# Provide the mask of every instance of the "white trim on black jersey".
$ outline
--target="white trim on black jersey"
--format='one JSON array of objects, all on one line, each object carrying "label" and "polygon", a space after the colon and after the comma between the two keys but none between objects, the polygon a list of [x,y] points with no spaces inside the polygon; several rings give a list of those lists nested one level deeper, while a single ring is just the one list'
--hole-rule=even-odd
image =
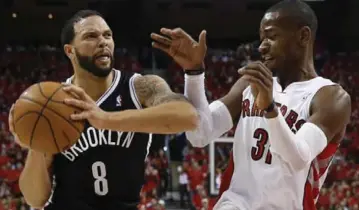
[{"label": "white trim on black jersey", "polygon": [[[134,85],[134,79],[139,76],[141,76],[141,75],[136,73],[130,78],[129,83],[129,88],[131,97],[133,102],[137,109],[141,109],[143,108],[140,102],[139,101]],[[150,132],[147,147],[147,153],[145,157],[145,161],[146,160],[149,153],[150,148],[152,141],[152,135]]]},{"label": "white trim on black jersey", "polygon": [[114,70],[114,77],[113,81],[110,86],[106,91],[96,102],[97,105],[99,106],[111,95],[118,85],[119,82],[121,77],[121,71],[119,71],[115,69]]},{"label": "white trim on black jersey", "polygon": [[139,76],[140,76],[142,75],[136,73],[130,78],[129,83],[129,88],[131,97],[133,102],[137,109],[141,109],[143,108],[137,96],[134,85],[134,79]]},{"label": "white trim on black jersey", "polygon": [[145,162],[150,151],[150,149],[152,142],[152,133],[150,133],[149,136],[147,147],[146,149],[147,151],[145,158],[145,160],[144,160]]},{"label": "white trim on black jersey", "polygon": [[[121,71],[115,69],[113,70],[114,74],[114,78],[110,86],[105,92],[96,102],[97,105],[100,106],[113,92],[116,88],[120,80],[121,76]],[[65,83],[67,84],[71,84],[72,82],[73,76],[71,76],[71,77],[67,79]]]}]

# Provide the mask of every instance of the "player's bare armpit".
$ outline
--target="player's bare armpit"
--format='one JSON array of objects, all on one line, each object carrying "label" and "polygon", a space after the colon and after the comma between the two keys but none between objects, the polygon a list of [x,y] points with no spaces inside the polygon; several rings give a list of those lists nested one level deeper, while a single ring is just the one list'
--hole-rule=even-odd
[{"label": "player's bare armpit", "polygon": [[172,91],[166,81],[160,77],[156,75],[146,75],[144,76],[139,76],[134,80],[134,84],[135,90],[139,100],[140,100],[141,104],[147,107],[155,106],[160,104],[172,101],[184,101],[188,102],[188,101],[184,95],[172,92]]}]

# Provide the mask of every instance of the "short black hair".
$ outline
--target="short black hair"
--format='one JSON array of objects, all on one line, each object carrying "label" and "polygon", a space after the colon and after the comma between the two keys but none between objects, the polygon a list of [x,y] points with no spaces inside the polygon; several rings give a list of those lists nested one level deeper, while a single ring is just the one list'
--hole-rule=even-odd
[{"label": "short black hair", "polygon": [[76,13],[68,20],[66,22],[63,28],[62,27],[61,38],[61,43],[63,47],[66,44],[70,44],[73,40],[75,36],[74,25],[82,19],[93,16],[99,16],[103,18],[103,17],[99,12],[92,10],[81,10]]},{"label": "short black hair", "polygon": [[269,8],[266,12],[266,13],[271,12],[283,12],[286,17],[290,18],[297,23],[300,27],[307,26],[311,29],[314,38],[317,31],[318,23],[317,17],[315,13],[309,5],[304,2],[300,0],[283,0]]}]

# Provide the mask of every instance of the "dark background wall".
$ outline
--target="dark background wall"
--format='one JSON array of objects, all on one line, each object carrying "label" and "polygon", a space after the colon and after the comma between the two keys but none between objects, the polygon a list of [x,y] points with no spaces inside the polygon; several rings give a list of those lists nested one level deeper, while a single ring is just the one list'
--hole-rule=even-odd
[{"label": "dark background wall", "polygon": [[[3,43],[14,42],[32,42],[36,41],[58,43],[61,28],[67,18],[80,9],[95,9],[104,14],[115,33],[118,44],[132,45],[149,44],[149,32],[158,31],[160,27],[181,27],[196,36],[202,29],[208,30],[209,41],[214,47],[221,46],[232,46],[241,41],[251,41],[258,38],[257,33],[260,20],[264,12],[269,6],[278,1],[274,0],[104,0],[100,1],[88,0],[29,0],[25,1],[19,0],[3,0],[0,4],[0,19],[1,29],[0,38]],[[336,50],[344,49],[349,50],[359,49],[358,39],[359,35],[357,20],[359,20],[359,0],[324,0],[310,3],[317,13],[319,21],[319,28],[318,37],[329,45],[331,49]],[[47,17],[49,13],[53,14],[53,20]],[[17,18],[12,18],[12,13],[17,13]]]}]

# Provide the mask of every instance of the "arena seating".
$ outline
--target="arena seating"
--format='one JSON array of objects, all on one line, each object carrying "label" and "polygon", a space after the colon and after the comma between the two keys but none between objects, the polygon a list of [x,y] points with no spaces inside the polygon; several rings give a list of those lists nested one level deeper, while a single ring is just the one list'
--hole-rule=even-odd
[{"label": "arena seating", "polygon": [[[35,47],[9,46],[0,54],[0,184],[0,210],[11,209],[28,209],[22,197],[17,183],[26,155],[26,151],[15,144],[8,130],[8,111],[17,98],[31,83],[47,80],[62,81],[70,75],[72,71],[62,52],[56,48],[48,46]],[[323,67],[318,69],[318,73],[342,85],[352,95],[352,119],[340,149],[334,159],[326,181],[323,187],[318,200],[318,209],[359,209],[359,90],[359,58],[358,54],[334,53],[325,59]],[[215,100],[224,95],[238,78],[237,69],[249,62],[253,53],[254,43],[241,45],[237,51],[225,50],[210,50],[206,59],[206,77],[207,95],[210,101]],[[208,174],[208,149],[192,148],[189,144],[188,153],[183,160],[183,167],[188,174],[190,183],[189,187],[193,207],[198,210],[206,209],[206,206],[212,207],[215,201],[207,192],[208,184],[207,180]],[[145,176],[146,182],[141,193],[141,203],[138,209],[165,209],[162,199],[166,191],[166,187],[160,186],[161,181],[169,164],[166,156],[155,154],[148,157]],[[124,49],[118,49],[116,55],[116,67],[141,73],[141,64],[137,61],[136,56],[132,56]],[[172,62],[168,67],[171,77],[169,81],[174,91],[183,92],[183,76],[181,68]],[[224,168],[227,160],[223,160],[217,167],[219,176]],[[317,58],[322,60],[325,52],[317,52]],[[233,129],[225,135],[233,136]]]}]

